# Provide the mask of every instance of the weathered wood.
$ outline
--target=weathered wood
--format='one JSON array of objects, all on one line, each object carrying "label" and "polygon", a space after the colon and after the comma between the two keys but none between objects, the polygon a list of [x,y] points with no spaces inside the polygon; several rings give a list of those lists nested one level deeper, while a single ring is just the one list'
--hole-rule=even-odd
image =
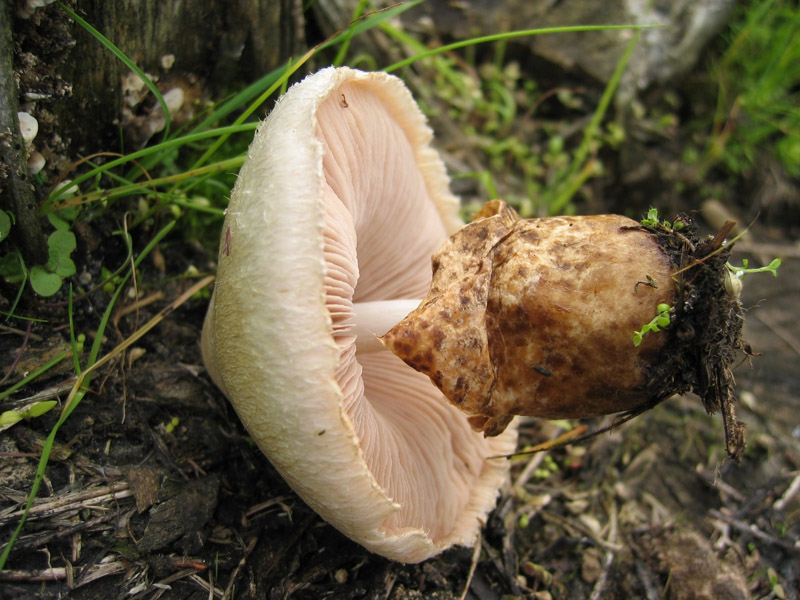
[{"label": "weathered wood", "polygon": [[[73,10],[110,40],[155,81],[161,91],[177,86],[192,88],[196,98],[215,99],[264,75],[304,48],[301,5],[299,0],[274,0],[266,3],[253,0],[115,0],[73,0],[70,4]],[[33,94],[36,110],[46,110],[53,119],[43,121],[43,139],[56,132],[63,147],[50,149],[71,156],[102,150],[119,150],[123,102],[123,81],[131,70],[82,27],[68,18],[57,3],[35,11],[29,19],[17,18],[14,31],[19,33],[17,68],[22,96]]]},{"label": "weathered wood", "polygon": [[40,220],[36,210],[36,200],[28,171],[25,145],[20,132],[17,114],[19,109],[17,91],[13,74],[13,58],[12,19],[10,3],[3,1],[0,5],[0,206],[14,215],[15,222],[11,232],[23,254],[24,259],[30,264],[42,263],[47,260],[47,249]]}]

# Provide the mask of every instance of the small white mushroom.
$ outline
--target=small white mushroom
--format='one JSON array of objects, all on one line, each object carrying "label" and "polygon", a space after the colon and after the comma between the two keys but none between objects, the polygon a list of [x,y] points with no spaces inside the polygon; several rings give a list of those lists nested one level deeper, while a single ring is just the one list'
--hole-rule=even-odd
[{"label": "small white mushroom", "polygon": [[31,17],[36,10],[36,9],[41,8],[53,3],[56,0],[26,0],[23,2],[18,3],[17,16],[23,19],[27,19]]},{"label": "small white mushroom", "polygon": [[37,151],[32,151],[28,157],[27,165],[29,173],[32,175],[38,174],[45,167],[46,161],[43,155]]},{"label": "small white mushroom", "polygon": [[184,101],[184,93],[181,87],[176,87],[169,90],[163,94],[163,97],[169,113],[172,116],[178,112],[183,105]]},{"label": "small white mushroom", "polygon": [[19,122],[20,132],[27,148],[30,146],[38,133],[38,121],[31,115],[29,113],[21,111],[17,113]]},{"label": "small white mushroom", "polygon": [[472,430],[464,416],[424,377],[375,344],[374,333],[383,334],[423,298],[431,282],[431,256],[460,225],[457,199],[450,193],[443,163],[430,145],[432,134],[408,90],[399,79],[383,73],[365,73],[347,68],[326,68],[290,88],[258,131],[237,180],[223,226],[216,286],[203,329],[203,358],[213,379],[229,398],[250,435],[285,479],[315,511],[346,535],[372,551],[398,561],[418,563],[456,544],[472,545],[507,476],[508,462],[487,457],[513,452],[517,435],[513,426],[496,438],[486,438]]},{"label": "small white mushroom", "polygon": [[175,62],[176,58],[175,54],[168,53],[170,54],[165,54],[161,56],[160,63],[162,68],[167,71],[171,69]]}]

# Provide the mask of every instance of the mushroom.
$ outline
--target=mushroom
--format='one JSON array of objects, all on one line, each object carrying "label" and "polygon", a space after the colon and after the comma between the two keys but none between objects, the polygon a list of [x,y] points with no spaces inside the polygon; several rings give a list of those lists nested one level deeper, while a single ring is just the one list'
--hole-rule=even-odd
[{"label": "mushroom", "polygon": [[26,112],[21,111],[17,113],[20,131],[27,149],[31,147],[33,141],[38,133],[38,122],[33,116]]},{"label": "mushroom", "polygon": [[507,476],[508,461],[487,458],[514,451],[517,435],[513,425],[498,437],[486,438],[472,430],[464,416],[422,375],[406,365],[376,340],[420,303],[431,282],[430,256],[460,227],[457,199],[450,193],[444,165],[430,144],[433,134],[402,81],[385,73],[366,73],[348,68],[325,68],[288,89],[256,134],[232,193],[221,236],[217,281],[202,333],[203,359],[213,380],[226,395],[253,439],[294,490],[329,523],[370,551],[401,562],[420,562],[454,545],[472,545]]}]

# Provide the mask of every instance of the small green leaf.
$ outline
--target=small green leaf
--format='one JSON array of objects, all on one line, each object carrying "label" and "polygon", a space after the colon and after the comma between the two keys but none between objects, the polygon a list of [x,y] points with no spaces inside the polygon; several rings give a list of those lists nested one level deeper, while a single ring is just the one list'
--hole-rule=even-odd
[{"label": "small green leaf", "polygon": [[0,274],[8,283],[18,283],[23,282],[26,276],[18,251],[12,251],[0,257]]},{"label": "small green leaf", "polygon": [[14,424],[23,419],[22,414],[16,411],[11,410],[3,412],[0,416],[0,426],[9,426]]},{"label": "small green leaf", "polygon": [[75,264],[69,257],[70,253],[76,248],[76,239],[73,233],[69,231],[57,230],[48,237],[49,254],[49,258],[46,268],[53,273],[61,277],[68,277],[74,274],[77,270]]},{"label": "small green leaf", "polygon": [[30,278],[31,284],[35,292],[41,296],[45,297],[49,297],[57,293],[61,287],[62,283],[62,277],[54,273],[49,271],[40,265],[35,265],[30,270]]},{"label": "small green leaf", "polygon": [[69,277],[75,274],[77,270],[75,263],[71,259],[67,257],[61,257],[61,258],[56,266],[53,270],[55,274],[63,278]]},{"label": "small green leaf", "polygon": [[38,417],[50,411],[57,405],[57,401],[41,401],[43,402],[38,402],[31,406],[24,414],[25,417],[29,417],[33,418]]},{"label": "small green leaf", "polygon": [[0,210],[0,241],[6,238],[9,234],[11,229],[12,223],[11,218],[7,212]]},{"label": "small green leaf", "polygon": [[48,237],[48,247],[55,250],[61,254],[67,256],[76,248],[77,244],[75,236],[72,232],[58,229]]},{"label": "small green leaf", "polygon": [[777,277],[777,271],[783,261],[779,258],[775,258],[767,266],[756,268],[749,268],[749,263],[748,259],[742,259],[742,266],[738,267],[726,262],[726,265],[732,273],[741,279],[744,275],[753,273],[770,272],[772,273],[774,277]]},{"label": "small green leaf", "polygon": [[50,223],[59,231],[69,231],[70,225],[68,222],[55,213],[52,212],[47,214],[47,217]]},{"label": "small green leaf", "polygon": [[673,309],[668,304],[662,303],[657,306],[657,315],[648,323],[644,325],[640,331],[634,331],[633,341],[634,347],[638,347],[642,342],[644,335],[650,332],[659,332],[663,328],[669,326],[671,319],[668,313]]}]

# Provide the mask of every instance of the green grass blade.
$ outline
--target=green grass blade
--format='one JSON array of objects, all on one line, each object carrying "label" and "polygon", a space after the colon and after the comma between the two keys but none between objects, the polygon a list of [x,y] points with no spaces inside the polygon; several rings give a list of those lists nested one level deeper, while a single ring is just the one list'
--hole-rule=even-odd
[{"label": "green grass blade", "polygon": [[618,62],[606,86],[590,121],[585,130],[581,143],[575,153],[568,173],[564,180],[565,184],[558,189],[555,199],[548,203],[548,211],[552,214],[557,214],[562,211],[585,180],[590,176],[590,172],[585,168],[587,165],[586,161],[590,153],[592,144],[597,136],[597,132],[611,102],[627,65],[640,37],[640,32],[636,31]]},{"label": "green grass blade", "polygon": [[568,26],[521,30],[488,35],[463,40],[424,51],[385,67],[383,71],[390,72],[395,71],[427,57],[474,45],[529,36],[560,33],[597,31],[616,30],[640,30],[661,27],[657,25],[588,25],[586,26]]},{"label": "green grass blade", "polygon": [[57,355],[46,363],[30,373],[20,381],[0,393],[0,400],[3,400],[11,394],[20,389],[40,376],[45,373],[66,358],[68,352],[62,352]]},{"label": "green grass blade", "polygon": [[[335,57],[331,63],[335,66],[341,66],[344,62],[346,56],[349,49],[350,43],[355,34],[353,32],[349,26],[344,32],[344,36]],[[351,22],[355,22],[360,19],[369,1],[370,0],[359,0],[353,15]]]},{"label": "green grass blade", "polygon": [[249,133],[257,129],[258,123],[247,123],[234,125],[193,133],[166,141],[126,155],[95,168],[77,177],[67,185],[55,190],[48,196],[43,204],[43,212],[63,197],[63,191],[74,186],[79,185],[88,180],[103,174],[110,169],[159,152],[219,136],[245,132]]}]

